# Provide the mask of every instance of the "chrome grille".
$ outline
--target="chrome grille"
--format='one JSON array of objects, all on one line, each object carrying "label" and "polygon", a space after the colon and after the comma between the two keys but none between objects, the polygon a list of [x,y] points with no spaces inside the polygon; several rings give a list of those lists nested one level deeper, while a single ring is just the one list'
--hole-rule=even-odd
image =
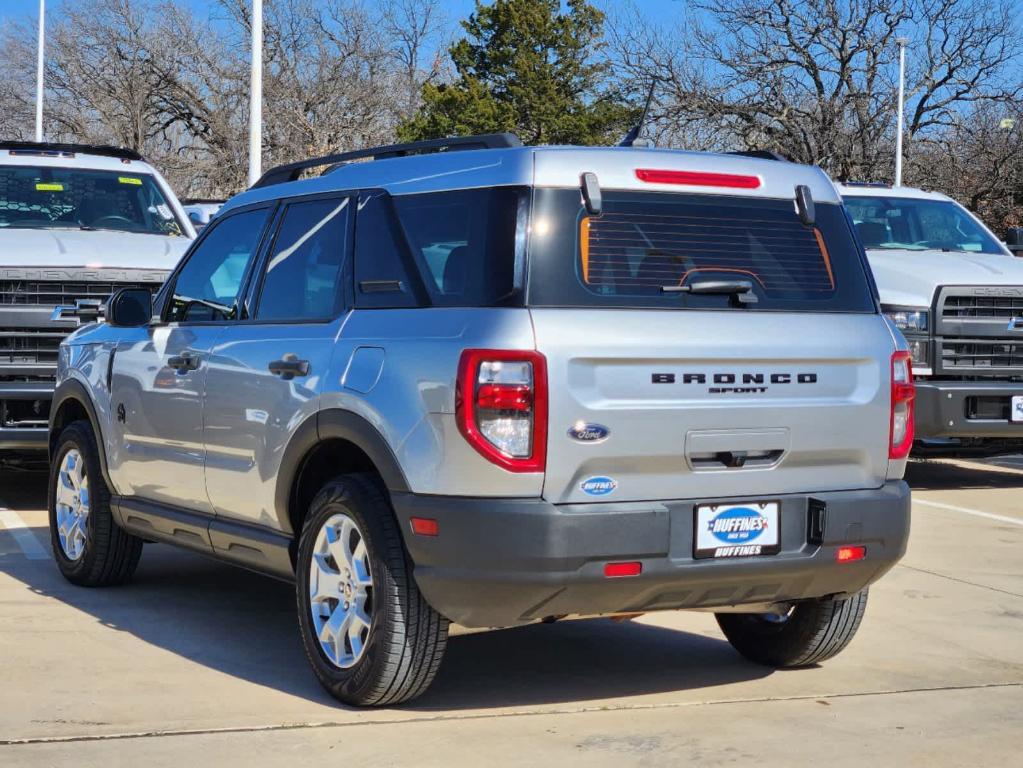
[{"label": "chrome grille", "polygon": [[97,298],[105,300],[116,291],[122,288],[144,287],[149,288],[155,293],[161,285],[159,282],[126,282],[70,281],[16,280],[0,280],[0,306],[55,306],[63,304],[73,304],[76,298]]},{"label": "chrome grille", "polygon": [[1017,342],[982,340],[945,340],[942,346],[942,364],[945,369],[978,370],[1018,368],[1023,367],[1023,341]]},{"label": "chrome grille", "polygon": [[989,296],[947,295],[942,310],[942,318],[987,318],[1008,320],[1023,315],[1023,298],[1019,297],[997,296]]},{"label": "chrome grille", "polygon": [[56,366],[59,344],[67,334],[67,330],[57,330],[42,328],[0,328],[0,366],[43,365]]}]

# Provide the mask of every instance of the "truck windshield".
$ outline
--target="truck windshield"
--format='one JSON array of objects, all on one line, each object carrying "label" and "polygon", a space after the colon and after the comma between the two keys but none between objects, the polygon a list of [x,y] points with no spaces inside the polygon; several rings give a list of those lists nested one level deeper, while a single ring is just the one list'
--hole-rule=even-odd
[{"label": "truck windshield", "polygon": [[838,312],[873,312],[875,308],[864,264],[841,205],[817,203],[814,225],[802,224],[793,201],[736,196],[642,192],[609,191],[604,194],[602,214],[593,217],[582,207],[578,190],[537,189],[534,194],[529,249],[529,304],[535,306],[608,307],[675,309],[724,309]]},{"label": "truck windshield", "polygon": [[183,236],[183,229],[152,175],[120,171],[91,170],[65,167],[19,166],[0,166],[0,229],[60,229],[105,230],[158,235]]},{"label": "truck windshield", "polygon": [[950,201],[889,197],[847,196],[844,202],[852,217],[863,245],[868,249],[925,250],[994,254],[1004,254],[998,242],[961,207]]}]

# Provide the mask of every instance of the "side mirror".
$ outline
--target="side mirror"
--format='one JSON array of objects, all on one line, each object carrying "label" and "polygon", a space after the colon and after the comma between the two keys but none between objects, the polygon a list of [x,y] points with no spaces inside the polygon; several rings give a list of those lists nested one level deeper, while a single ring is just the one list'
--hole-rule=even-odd
[{"label": "side mirror", "polygon": [[1008,229],[1005,241],[1008,248],[1015,256],[1019,257],[1023,256],[1023,227],[1014,227]]},{"label": "side mirror", "polygon": [[105,319],[108,324],[115,327],[139,327],[148,324],[152,318],[152,295],[149,289],[143,288],[124,288],[113,294],[108,303],[105,314]]}]

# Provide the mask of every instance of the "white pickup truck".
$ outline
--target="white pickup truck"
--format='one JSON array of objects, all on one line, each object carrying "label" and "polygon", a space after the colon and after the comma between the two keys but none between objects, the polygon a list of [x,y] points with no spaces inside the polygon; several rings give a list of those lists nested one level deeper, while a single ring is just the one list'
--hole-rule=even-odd
[{"label": "white pickup truck", "polygon": [[915,455],[995,455],[1023,450],[1023,263],[998,238],[964,207],[945,195],[911,188],[868,184],[838,185],[872,268],[884,310],[905,335],[913,352],[913,371],[917,386]]},{"label": "white pickup truck", "polygon": [[159,287],[196,234],[167,181],[136,152],[115,147],[0,141],[0,452],[43,451],[47,446],[47,424],[60,341],[79,324],[76,318],[53,320],[54,308],[84,299],[102,303],[117,289],[130,286]]}]

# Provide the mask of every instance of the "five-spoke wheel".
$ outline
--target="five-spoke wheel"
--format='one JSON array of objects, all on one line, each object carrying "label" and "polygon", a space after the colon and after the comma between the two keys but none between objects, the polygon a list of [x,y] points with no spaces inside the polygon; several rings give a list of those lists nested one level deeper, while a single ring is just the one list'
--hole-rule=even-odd
[{"label": "five-spoke wheel", "polygon": [[365,538],[354,521],[343,512],[331,516],[320,528],[315,541],[309,571],[309,589],[311,617],[322,651],[331,662],[342,669],[351,668],[362,657],[372,627],[373,593],[372,570]]},{"label": "five-spoke wheel", "polygon": [[89,513],[89,497],[88,476],[84,460],[79,450],[73,448],[65,453],[59,467],[55,491],[57,532],[62,550],[69,560],[76,561],[82,556],[86,545]]}]

